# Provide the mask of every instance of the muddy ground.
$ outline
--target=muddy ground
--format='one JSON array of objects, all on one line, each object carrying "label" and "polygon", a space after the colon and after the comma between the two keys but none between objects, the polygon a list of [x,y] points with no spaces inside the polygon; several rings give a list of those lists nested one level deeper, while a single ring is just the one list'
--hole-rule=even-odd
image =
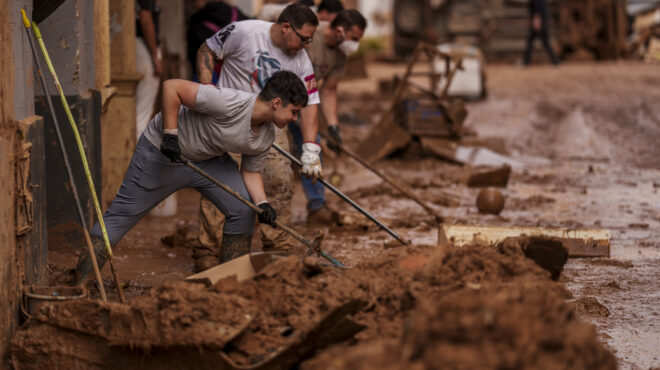
[{"label": "muddy ground", "polygon": [[[491,225],[527,225],[606,228],[612,231],[611,259],[570,259],[560,279],[572,294],[564,296],[582,319],[595,324],[600,340],[612,350],[620,367],[645,369],[660,366],[659,290],[660,266],[660,121],[660,69],[633,61],[596,64],[565,64],[558,68],[539,66],[523,69],[511,66],[492,66],[487,70],[488,100],[468,104],[467,126],[475,131],[480,139],[489,139],[500,144],[513,167],[512,176],[505,190],[506,206],[499,216],[478,214],[475,204],[478,189],[465,187],[462,182],[462,168],[435,158],[399,157],[378,162],[377,166],[411,187],[435,209],[459,223]],[[184,242],[169,248],[160,238],[172,234],[181,223],[190,221],[195,228],[198,197],[192,190],[179,193],[179,214],[174,217],[147,217],[117,245],[115,264],[132,300],[163,283],[179,280],[192,273],[191,248]],[[325,173],[335,173],[339,188],[420,248],[435,245],[437,233],[431,219],[415,204],[384,185],[378,178],[351,161],[327,153]],[[368,79],[348,81],[340,85],[341,101],[339,108],[345,123],[341,128],[349,146],[356,147],[389,104],[378,90],[378,81],[403,71],[404,65],[371,63]],[[357,226],[325,226],[324,250],[351,267],[395,251],[388,235],[358,222]],[[434,306],[419,305],[420,317],[435,318],[440,306],[451,312],[468,312],[492,302],[497,292],[481,297],[464,289]],[[372,342],[371,347],[352,350],[346,357],[347,361],[366,359],[369,354],[390,353],[389,346],[416,349],[423,356],[430,347],[423,347],[394,328],[389,334],[390,342]],[[54,245],[48,254],[53,282],[64,278],[65,271],[75,263],[77,246]],[[304,196],[298,184],[294,201],[294,226],[310,236],[319,230],[307,228]],[[352,211],[333,195],[327,194],[331,207],[342,212]],[[515,296],[500,298],[505,302],[530,289],[522,284],[506,291]],[[430,338],[436,338],[438,329],[411,322]],[[324,363],[323,354],[307,363],[311,367]],[[438,340],[435,351],[443,351],[443,342]],[[485,339],[482,349],[493,350]]]}]

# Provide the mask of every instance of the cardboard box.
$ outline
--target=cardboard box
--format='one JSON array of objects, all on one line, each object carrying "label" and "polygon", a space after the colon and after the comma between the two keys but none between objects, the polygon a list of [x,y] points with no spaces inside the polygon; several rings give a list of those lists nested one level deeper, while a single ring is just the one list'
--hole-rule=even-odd
[{"label": "cardboard box", "polygon": [[238,282],[244,281],[253,277],[267,265],[276,259],[273,254],[265,253],[254,253],[245,255],[196,274],[187,277],[185,281],[204,284],[208,286],[213,286],[221,279],[234,275],[236,276]]}]

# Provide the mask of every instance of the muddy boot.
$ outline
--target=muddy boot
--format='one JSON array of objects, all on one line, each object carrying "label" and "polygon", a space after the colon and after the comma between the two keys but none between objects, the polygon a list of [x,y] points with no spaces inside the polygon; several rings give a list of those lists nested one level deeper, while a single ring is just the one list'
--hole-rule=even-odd
[{"label": "muddy boot", "polygon": [[[87,277],[91,274],[93,274],[93,265],[86,245],[79,257],[75,271],[72,285],[77,286],[83,284]],[[105,247],[105,243],[103,237],[94,236],[90,236],[99,269],[101,271],[109,256]]]},{"label": "muddy boot", "polygon": [[326,206],[324,206],[319,209],[314,211],[308,211],[307,224],[310,225],[324,225],[329,226],[333,221],[333,211]]},{"label": "muddy boot", "polygon": [[250,252],[252,237],[252,235],[238,234],[223,234],[219,262],[222,263],[227,262],[233,259],[237,258]]},{"label": "muddy boot", "polygon": [[209,248],[202,246],[195,247],[193,252],[194,264],[194,271],[197,273],[211,268],[218,265],[218,255],[214,251]]}]

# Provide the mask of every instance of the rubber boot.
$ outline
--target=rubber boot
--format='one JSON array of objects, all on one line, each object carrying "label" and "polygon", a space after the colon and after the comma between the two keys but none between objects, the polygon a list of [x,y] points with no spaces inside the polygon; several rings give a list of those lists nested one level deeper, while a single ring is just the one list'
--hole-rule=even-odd
[{"label": "rubber boot", "polygon": [[223,234],[219,262],[223,263],[239,257],[246,254],[250,253],[251,243],[252,239],[252,235],[240,234]]},{"label": "rubber boot", "polygon": [[193,249],[194,267],[194,271],[197,273],[211,268],[217,265],[219,261],[218,256],[214,251],[209,248],[202,246],[198,246]]},{"label": "rubber boot", "polygon": [[[83,283],[88,276],[93,273],[93,265],[86,245],[79,257],[74,275],[74,279],[71,285],[77,286]],[[92,235],[90,236],[99,269],[101,271],[109,256],[105,247],[105,243],[102,237]]]}]

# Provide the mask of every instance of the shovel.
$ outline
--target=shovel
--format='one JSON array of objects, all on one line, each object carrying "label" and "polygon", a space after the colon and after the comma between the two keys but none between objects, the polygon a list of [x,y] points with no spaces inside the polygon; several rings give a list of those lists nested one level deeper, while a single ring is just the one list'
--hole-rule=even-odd
[{"label": "shovel", "polygon": [[[400,184],[388,176],[381,172],[344,146],[334,143],[339,149],[341,151],[375,174],[400,192],[423,208],[428,214],[432,216],[437,223],[443,223],[444,217],[435,211],[412,192],[411,190]],[[321,136],[327,140],[331,140],[328,136],[321,133]]]},{"label": "shovel", "polygon": [[[348,197],[324,179],[321,176],[318,180],[326,187],[333,192],[343,200],[348,203],[365,216],[389,234],[400,243],[403,245],[408,245],[409,243],[404,240],[396,233],[386,226],[379,220],[375,217],[369,213]],[[272,147],[298,166],[303,167],[301,162],[279,146],[273,142]]]},{"label": "shovel", "polygon": [[[286,225],[277,220],[275,222],[276,226],[290,235],[294,238],[302,243],[312,251],[316,253],[338,267],[345,267],[342,263],[320,249],[320,241],[310,242],[307,240],[300,234]],[[262,210],[250,201],[244,198],[237,192],[221,182],[217,180],[188,160],[183,160],[182,163],[193,170],[206,178],[249,207],[258,214],[261,214]]]}]

